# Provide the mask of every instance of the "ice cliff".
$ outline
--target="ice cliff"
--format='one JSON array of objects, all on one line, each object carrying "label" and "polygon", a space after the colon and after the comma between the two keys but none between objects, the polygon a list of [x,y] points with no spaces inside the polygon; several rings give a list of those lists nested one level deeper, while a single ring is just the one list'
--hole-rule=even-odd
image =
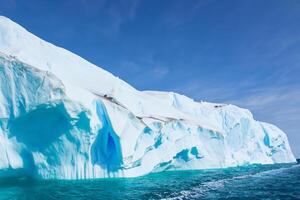
[{"label": "ice cliff", "polygon": [[295,162],[285,133],[273,125],[256,121],[248,110],[231,105],[196,102],[185,96],[170,92],[138,91],[125,82],[67,50],[55,46],[40,39],[9,19],[0,16],[0,175],[24,173],[42,178],[75,179],[110,177],[131,177],[143,175],[148,173],[169,170],[220,168],[245,165],[255,163],[267,164]]}]

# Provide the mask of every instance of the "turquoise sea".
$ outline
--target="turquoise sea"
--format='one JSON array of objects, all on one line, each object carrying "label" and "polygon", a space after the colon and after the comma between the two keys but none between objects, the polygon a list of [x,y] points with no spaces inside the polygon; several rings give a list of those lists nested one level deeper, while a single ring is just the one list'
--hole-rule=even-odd
[{"label": "turquoise sea", "polygon": [[76,181],[43,181],[33,180],[26,178],[0,179],[0,199],[56,199],[71,200],[94,199],[111,199],[115,200],[122,199],[202,199],[294,199],[300,199],[300,164],[257,165],[217,170],[181,171],[158,173],[136,178],[122,179],[123,178]]}]

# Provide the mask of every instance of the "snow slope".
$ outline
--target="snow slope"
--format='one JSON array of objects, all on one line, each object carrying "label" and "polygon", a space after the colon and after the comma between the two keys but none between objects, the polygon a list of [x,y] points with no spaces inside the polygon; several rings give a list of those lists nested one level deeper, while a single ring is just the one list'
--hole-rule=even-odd
[{"label": "snow slope", "polygon": [[0,175],[24,173],[44,178],[71,179],[76,179],[110,177],[132,177],[167,170],[221,168],[256,163],[266,164],[295,162],[285,133],[273,125],[256,121],[248,110],[231,105],[196,102],[185,96],[170,92],[139,91],[110,73],[92,64],[78,56],[68,51],[40,39],[9,19],[0,16]]}]

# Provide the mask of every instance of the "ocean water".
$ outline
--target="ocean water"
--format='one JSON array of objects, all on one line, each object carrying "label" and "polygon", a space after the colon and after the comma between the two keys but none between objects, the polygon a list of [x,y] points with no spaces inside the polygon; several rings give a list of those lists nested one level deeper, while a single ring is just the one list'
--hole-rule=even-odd
[{"label": "ocean water", "polygon": [[78,181],[40,181],[23,178],[5,179],[0,179],[0,199],[62,199],[66,200],[97,199],[114,199],[112,200],[125,199],[254,199],[300,199],[300,163],[296,164],[263,165],[255,165],[244,167],[216,170],[184,171],[179,171],[159,173],[136,178],[122,179],[105,179]]}]

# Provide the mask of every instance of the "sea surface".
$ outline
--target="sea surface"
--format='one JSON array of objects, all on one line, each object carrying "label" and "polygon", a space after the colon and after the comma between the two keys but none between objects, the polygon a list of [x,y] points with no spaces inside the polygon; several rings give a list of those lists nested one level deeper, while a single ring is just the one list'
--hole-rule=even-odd
[{"label": "sea surface", "polygon": [[80,181],[41,181],[26,179],[10,179],[0,180],[0,199],[43,199],[57,199],[70,200],[93,199],[113,199],[111,200],[126,199],[252,199],[300,199],[300,164],[255,165],[250,166],[217,170],[185,171],[179,171],[159,173],[136,178],[122,179],[104,179]]}]

